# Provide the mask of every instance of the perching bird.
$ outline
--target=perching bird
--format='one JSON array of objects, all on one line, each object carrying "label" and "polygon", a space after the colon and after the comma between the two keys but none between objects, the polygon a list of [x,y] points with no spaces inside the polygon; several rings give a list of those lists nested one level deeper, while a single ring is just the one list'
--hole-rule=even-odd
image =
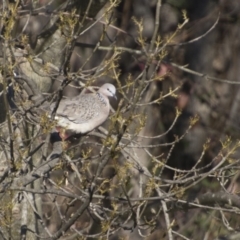
[{"label": "perching bird", "polygon": [[[57,121],[57,125],[56,129],[60,132],[60,137],[64,140],[71,136],[71,135],[88,133],[99,126],[108,118],[110,110],[110,105],[108,97],[116,97],[116,89],[114,85],[107,83],[102,85],[96,93],[85,93],[79,96],[74,97],[69,99],[62,99],[60,102],[56,112],[55,119]],[[55,104],[51,105],[51,110],[54,110]],[[64,129],[64,135],[63,133],[60,129]]]}]

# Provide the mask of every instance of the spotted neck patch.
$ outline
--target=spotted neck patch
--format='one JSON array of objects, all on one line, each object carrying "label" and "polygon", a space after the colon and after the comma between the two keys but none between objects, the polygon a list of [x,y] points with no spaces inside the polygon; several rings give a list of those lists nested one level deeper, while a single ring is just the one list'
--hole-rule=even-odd
[{"label": "spotted neck patch", "polygon": [[96,93],[101,103],[105,105],[106,107],[107,103],[103,96],[98,92]]}]

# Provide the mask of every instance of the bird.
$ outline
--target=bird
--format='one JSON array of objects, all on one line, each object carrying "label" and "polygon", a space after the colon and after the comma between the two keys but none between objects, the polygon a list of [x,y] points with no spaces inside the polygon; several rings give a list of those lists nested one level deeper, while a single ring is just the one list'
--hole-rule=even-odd
[{"label": "bird", "polygon": [[[73,135],[83,135],[93,130],[105,122],[108,117],[110,112],[110,108],[109,97],[114,97],[116,100],[116,90],[115,86],[109,83],[106,83],[101,86],[97,92],[93,93],[84,93],[78,96],[71,98],[61,100],[55,114],[55,120],[57,121],[56,128],[62,140],[66,140]],[[53,111],[55,107],[55,104],[52,104],[49,108]]]}]

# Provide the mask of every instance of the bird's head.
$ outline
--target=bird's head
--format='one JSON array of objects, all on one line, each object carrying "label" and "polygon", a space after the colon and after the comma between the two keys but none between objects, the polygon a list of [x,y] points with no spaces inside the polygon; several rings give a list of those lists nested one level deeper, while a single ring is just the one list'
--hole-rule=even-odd
[{"label": "bird's head", "polygon": [[113,98],[117,99],[116,94],[116,89],[114,85],[107,83],[103,85],[102,85],[99,90],[100,93],[103,94],[108,97],[115,97]]}]

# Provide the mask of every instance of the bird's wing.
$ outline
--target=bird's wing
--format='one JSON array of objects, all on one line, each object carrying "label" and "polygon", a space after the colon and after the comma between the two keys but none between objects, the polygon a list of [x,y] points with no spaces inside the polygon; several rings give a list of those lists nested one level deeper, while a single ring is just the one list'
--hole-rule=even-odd
[{"label": "bird's wing", "polygon": [[97,102],[92,99],[95,99],[91,95],[93,94],[88,94],[82,97],[78,97],[70,99],[65,99],[61,101],[57,110],[56,115],[56,116],[65,118],[72,122],[76,123],[77,124],[87,123],[87,122],[92,120],[93,119],[97,119],[101,110],[101,105]]}]

